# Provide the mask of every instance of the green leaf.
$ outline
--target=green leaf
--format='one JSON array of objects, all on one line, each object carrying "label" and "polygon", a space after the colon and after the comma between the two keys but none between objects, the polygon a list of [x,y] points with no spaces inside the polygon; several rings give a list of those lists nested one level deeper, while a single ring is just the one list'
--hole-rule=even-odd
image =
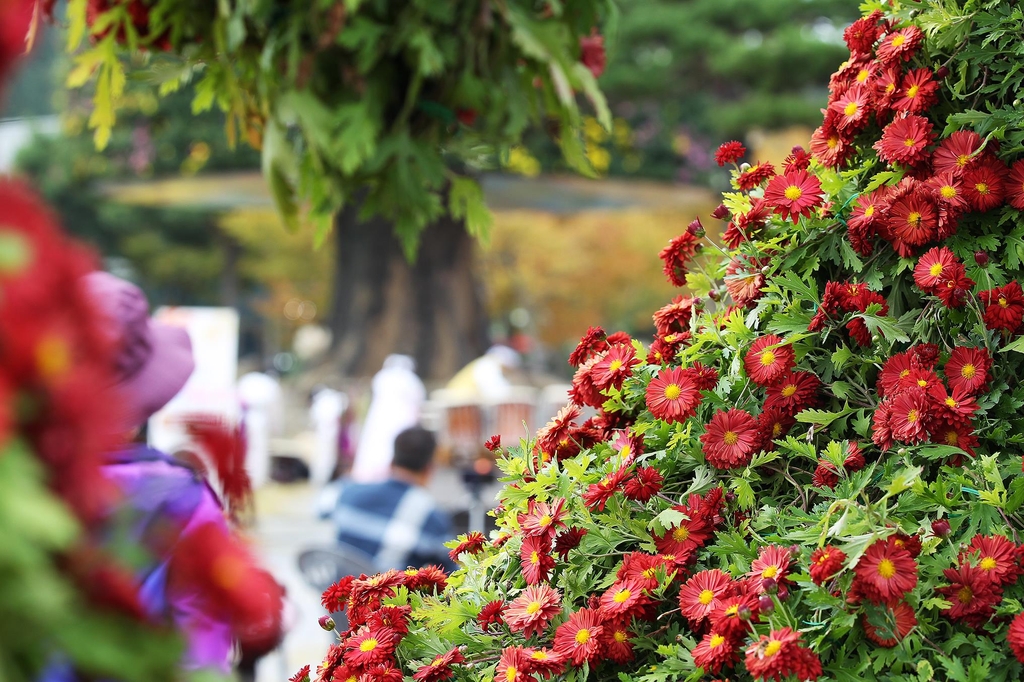
[{"label": "green leaf", "polygon": [[1005,353],[1012,351],[1024,354],[1024,336],[1022,336],[1003,347],[998,352]]},{"label": "green leaf", "polygon": [[453,218],[465,221],[467,230],[471,235],[487,243],[493,223],[493,217],[485,202],[483,191],[478,182],[473,179],[456,175],[451,178],[451,185],[449,193],[449,210]]},{"label": "green leaf", "polygon": [[837,419],[853,413],[856,409],[846,405],[840,412],[832,412],[815,409],[807,409],[802,411],[796,415],[797,422],[817,424],[822,426],[826,426]]}]

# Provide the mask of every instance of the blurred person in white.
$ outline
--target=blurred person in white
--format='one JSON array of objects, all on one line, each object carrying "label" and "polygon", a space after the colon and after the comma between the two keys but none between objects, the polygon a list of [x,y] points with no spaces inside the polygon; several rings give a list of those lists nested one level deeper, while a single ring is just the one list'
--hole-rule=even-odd
[{"label": "blurred person in white", "polygon": [[313,395],[309,412],[310,422],[313,427],[315,436],[315,449],[311,466],[311,482],[319,487],[331,480],[338,465],[339,447],[341,431],[341,418],[348,404],[347,396],[343,393],[326,387],[320,387]]},{"label": "blurred person in white", "polygon": [[381,369],[372,379],[370,407],[362,427],[351,474],[352,479],[359,482],[380,482],[388,479],[394,452],[394,440],[400,432],[419,423],[420,416],[427,392],[422,381],[415,372],[415,362],[410,356],[394,354],[386,358]]},{"label": "blurred person in white", "polygon": [[239,378],[237,386],[238,396],[241,406],[246,446],[246,469],[254,488],[262,487],[269,479],[270,471],[270,437],[280,431],[281,411],[281,390],[279,382],[271,375],[260,372],[250,372]]},{"label": "blurred person in white", "polygon": [[508,345],[495,344],[484,355],[474,360],[457,372],[444,388],[462,396],[483,398],[489,400],[501,399],[509,393],[513,386],[505,372],[519,369],[522,363],[519,354]]}]

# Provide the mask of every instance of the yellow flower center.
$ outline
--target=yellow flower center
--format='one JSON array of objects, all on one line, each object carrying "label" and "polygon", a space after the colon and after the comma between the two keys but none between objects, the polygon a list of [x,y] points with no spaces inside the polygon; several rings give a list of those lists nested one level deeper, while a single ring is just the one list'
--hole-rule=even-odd
[{"label": "yellow flower center", "polygon": [[774,353],[769,350],[767,350],[762,353],[760,360],[760,364],[766,367],[774,364],[776,357]]},{"label": "yellow flower center", "polygon": [[969,604],[973,597],[973,592],[969,587],[965,586],[958,591],[957,596],[961,604]]},{"label": "yellow flower center", "polygon": [[666,386],[664,390],[664,396],[666,400],[672,401],[676,400],[680,397],[681,393],[681,388],[677,384],[673,383]]},{"label": "yellow flower center", "polygon": [[897,572],[894,563],[889,559],[887,558],[880,561],[877,568],[877,572],[882,578],[887,580],[893,578]]},{"label": "yellow flower center", "polygon": [[943,198],[950,199],[955,198],[957,194],[956,188],[950,185],[945,185],[940,188],[940,193]]},{"label": "yellow flower center", "polygon": [[699,595],[698,599],[701,604],[706,606],[711,603],[714,599],[714,592],[709,589],[704,589]]},{"label": "yellow flower center", "polygon": [[830,554],[827,552],[823,554],[822,554],[817,561],[817,563],[822,564],[826,562],[829,558]]},{"label": "yellow flower center", "polygon": [[858,104],[854,101],[850,101],[844,109],[844,114],[849,117],[855,115],[859,109]]},{"label": "yellow flower center", "polygon": [[508,666],[505,673],[506,682],[512,682],[516,679],[518,671],[514,666]]},{"label": "yellow flower center", "polygon": [[761,576],[763,578],[775,578],[778,574],[778,567],[775,565],[771,565],[762,570]]},{"label": "yellow flower center", "polygon": [[933,277],[937,277],[941,275],[943,270],[943,265],[939,262],[935,262],[929,269],[929,274]]},{"label": "yellow flower center", "polygon": [[673,530],[672,536],[674,540],[679,542],[683,542],[687,540],[690,534],[688,528],[683,526],[679,526]]},{"label": "yellow flower center", "polygon": [[617,630],[613,633],[613,637],[615,641],[621,644],[627,641],[628,637],[627,633],[623,630]]},{"label": "yellow flower center", "polygon": [[911,409],[907,415],[907,421],[911,423],[915,423],[919,417],[919,413],[917,409]]},{"label": "yellow flower center", "polygon": [[867,217],[872,217],[875,211],[875,207],[874,205],[870,205],[865,208],[864,212],[864,216]]},{"label": "yellow flower center", "polygon": [[922,213],[914,211],[908,214],[907,218],[907,222],[910,226],[915,228],[919,227],[922,220]]},{"label": "yellow flower center", "polygon": [[856,76],[856,80],[863,83],[868,79],[870,75],[870,71],[867,69],[861,69]]},{"label": "yellow flower center", "polygon": [[908,89],[907,94],[907,98],[912,98],[916,97],[919,91],[919,86],[915,84]]},{"label": "yellow flower center", "polygon": [[548,660],[548,656],[547,653],[541,650],[535,650],[530,656],[535,660]]},{"label": "yellow flower center", "polygon": [[549,526],[552,522],[552,517],[546,514],[539,518],[538,524],[541,526]]},{"label": "yellow flower center", "polygon": [[970,159],[970,155],[964,154],[960,154],[957,158],[956,162],[958,167],[965,167],[969,163]]},{"label": "yellow flower center", "polygon": [[575,639],[576,643],[580,645],[586,644],[589,640],[591,636],[590,632],[587,628],[582,628],[576,632]]},{"label": "yellow flower center", "polygon": [[727,445],[732,446],[738,444],[739,437],[737,433],[733,431],[726,431],[723,437],[723,442]]},{"label": "yellow flower center", "polygon": [[997,566],[997,562],[994,558],[989,556],[982,559],[979,565],[983,570],[989,571],[994,570]]},{"label": "yellow flower center", "polygon": [[897,34],[893,39],[892,43],[891,43],[893,47],[898,47],[902,46],[905,42],[906,38],[903,34]]},{"label": "yellow flower center", "polygon": [[774,422],[772,429],[772,433],[773,437],[778,437],[782,435],[783,428],[781,422]]},{"label": "yellow flower center", "polygon": [[540,611],[541,607],[541,603],[537,601],[533,601],[528,604],[526,608],[526,613],[531,615],[535,614]]},{"label": "yellow flower center", "polygon": [[1008,307],[1008,302],[1006,298],[1001,296],[998,300],[998,304],[1002,307],[1004,308]]},{"label": "yellow flower center", "polygon": [[989,188],[987,184],[983,182],[979,182],[975,186],[976,191],[980,194],[986,194],[989,192]]},{"label": "yellow flower center", "polygon": [[360,643],[359,648],[361,652],[369,652],[374,650],[378,645],[378,640],[374,638],[367,638]]},{"label": "yellow flower center", "polygon": [[620,604],[626,602],[631,596],[631,591],[628,589],[623,589],[615,593],[613,597],[613,601]]},{"label": "yellow flower center", "polygon": [[886,85],[885,92],[887,94],[891,94],[896,90],[896,86],[895,83],[889,83]]},{"label": "yellow flower center", "polygon": [[970,379],[974,377],[976,373],[976,367],[972,364],[969,363],[964,365],[961,369],[961,375],[963,378]]},{"label": "yellow flower center", "polygon": [[958,407],[958,402],[954,399],[951,397],[947,397],[944,402],[947,406],[951,408],[955,408]]},{"label": "yellow flower center", "polygon": [[725,615],[730,616],[738,616],[739,608],[739,604],[733,604],[725,609]]},{"label": "yellow flower center", "polygon": [[535,551],[530,554],[530,564],[536,565],[540,563],[540,557],[538,552]]},{"label": "yellow flower center", "polygon": [[946,433],[945,442],[947,445],[954,446],[958,445],[959,441],[959,435],[956,430],[952,430]]},{"label": "yellow flower center", "polygon": [[781,650],[782,646],[781,642],[777,640],[770,640],[765,648],[764,653],[766,657],[775,655]]},{"label": "yellow flower center", "polygon": [[916,144],[916,140],[913,138],[906,138],[903,144],[907,147],[912,147]]},{"label": "yellow flower center", "polygon": [[835,148],[839,145],[840,139],[836,136],[828,138],[827,145],[831,150]]},{"label": "yellow flower center", "polygon": [[623,366],[623,362],[619,359],[614,359],[609,365],[609,371],[613,372],[619,370]]},{"label": "yellow flower center", "polygon": [[784,194],[786,199],[791,201],[795,201],[800,199],[803,194],[802,190],[798,187],[794,185],[789,185],[785,190]]},{"label": "yellow flower center", "polygon": [[723,645],[727,639],[721,635],[716,633],[712,635],[709,644],[710,648],[716,648]]},{"label": "yellow flower center", "polygon": [[39,372],[43,377],[48,379],[64,375],[70,369],[72,360],[71,350],[68,345],[62,338],[55,336],[49,336],[41,341],[36,348],[35,353],[36,364]]},{"label": "yellow flower center", "polygon": [[795,384],[787,384],[780,393],[785,397],[791,397],[797,392],[797,388]]},{"label": "yellow flower center", "polygon": [[655,578],[656,574],[656,570],[653,568],[648,568],[643,571],[642,574],[645,578],[649,580]]}]

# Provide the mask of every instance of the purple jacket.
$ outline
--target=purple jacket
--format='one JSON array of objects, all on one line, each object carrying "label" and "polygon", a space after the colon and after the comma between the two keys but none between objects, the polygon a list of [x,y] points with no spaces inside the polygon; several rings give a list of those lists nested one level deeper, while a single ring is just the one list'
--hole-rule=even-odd
[{"label": "purple jacket", "polygon": [[[154,528],[167,525],[167,520],[182,528],[180,538],[207,522],[227,527],[220,504],[209,486],[190,469],[161,452],[138,445],[113,455],[104,469],[104,474],[118,485],[123,495],[118,515],[129,519],[129,538],[144,546]],[[176,592],[173,597],[167,594],[168,556],[154,556],[137,571],[140,584],[140,601],[154,621],[170,623],[183,634],[187,643],[186,657],[182,664],[189,669],[203,668],[229,672],[229,656],[233,641],[229,623],[204,610],[198,593]]]}]

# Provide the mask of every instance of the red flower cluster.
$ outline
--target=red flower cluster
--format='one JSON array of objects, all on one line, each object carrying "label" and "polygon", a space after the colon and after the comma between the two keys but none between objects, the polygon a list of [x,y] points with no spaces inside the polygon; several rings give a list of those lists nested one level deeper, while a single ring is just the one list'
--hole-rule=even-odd
[{"label": "red flower cluster", "polygon": [[994,535],[990,536],[976,535],[965,549],[960,552],[957,566],[943,570],[943,574],[951,584],[935,590],[951,602],[951,606],[942,613],[951,620],[964,623],[970,627],[979,629],[994,617],[996,605],[1001,601],[1004,587],[1015,584],[1024,570],[1021,566],[1021,558],[1024,553],[1024,548],[1002,536]]},{"label": "red flower cluster", "polygon": [[663,270],[670,283],[680,287],[685,286],[689,262],[701,249],[700,239],[704,236],[705,231],[698,217],[688,225],[687,230],[680,235],[672,239],[659,255],[664,262]]},{"label": "red flower cluster", "polygon": [[670,558],[677,566],[685,566],[695,558],[697,551],[712,538],[715,528],[725,520],[721,517],[723,492],[721,488],[714,488],[702,497],[698,495],[691,495],[685,504],[673,507],[677,511],[682,512],[686,517],[675,527],[660,535],[654,535],[655,546],[662,555]]},{"label": "red flower cluster", "polygon": [[[868,288],[866,284],[846,282],[830,282],[826,283],[826,288],[820,304],[808,327],[809,331],[816,332],[824,330],[827,324],[844,313],[866,313],[871,306],[878,306],[876,315],[883,316],[888,313],[888,304],[884,297]],[[872,341],[870,332],[862,317],[854,316],[847,321],[845,326],[852,340],[862,347],[870,346]]]},{"label": "red flower cluster", "polygon": [[813,582],[819,586],[832,579],[842,568],[843,563],[847,557],[843,551],[833,546],[826,546],[814,550],[811,555],[809,572]]},{"label": "red flower cluster", "polygon": [[919,345],[888,358],[878,377],[877,388],[883,399],[873,416],[872,441],[885,451],[895,442],[913,444],[927,441],[958,447],[973,456],[977,442],[972,423],[973,416],[978,407],[975,397],[986,385],[991,361],[984,349],[955,347],[945,364],[944,372],[948,389],[935,371],[939,353],[934,346]]},{"label": "red flower cluster", "polygon": [[738,141],[733,140],[721,144],[715,152],[715,160],[719,167],[724,166],[729,163],[737,163],[746,153],[746,149],[743,144]]},{"label": "red flower cluster", "polygon": [[901,543],[896,535],[883,540],[879,540],[872,544],[858,561],[855,567],[855,576],[851,589],[851,594],[856,597],[862,597],[873,603],[894,606],[917,584],[918,577],[915,557],[906,543]]},{"label": "red flower cluster", "polygon": [[726,573],[714,569],[699,572],[684,584],[680,591],[679,599],[682,612],[696,632],[705,631],[704,636],[692,651],[695,664],[703,668],[706,673],[719,674],[723,668],[732,668],[738,660],[743,639],[749,634],[750,623],[758,623],[758,603],[754,582],[747,580],[734,580]]},{"label": "red flower cluster", "polygon": [[780,681],[791,676],[801,680],[814,680],[821,676],[822,670],[820,661],[815,653],[804,647],[800,634],[787,626],[779,630],[772,630],[769,635],[763,635],[745,650],[745,663],[748,671],[755,679]]},{"label": "red flower cluster", "polygon": [[914,269],[914,282],[925,293],[937,296],[947,308],[961,308],[966,304],[967,296],[976,283],[966,276],[965,267],[948,247],[935,247],[923,254]]}]

